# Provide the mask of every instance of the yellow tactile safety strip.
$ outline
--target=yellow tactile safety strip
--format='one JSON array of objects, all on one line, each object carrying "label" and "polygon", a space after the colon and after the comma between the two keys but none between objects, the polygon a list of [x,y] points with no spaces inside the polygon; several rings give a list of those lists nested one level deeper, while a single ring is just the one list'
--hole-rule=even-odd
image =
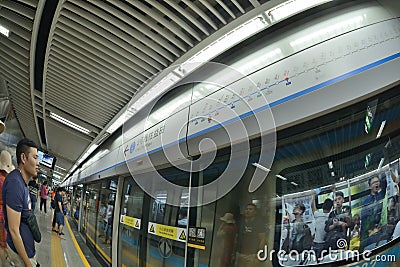
[{"label": "yellow tactile safety strip", "polygon": [[82,261],[82,262],[85,266],[86,267],[90,267],[90,266],[80,247],[75,237],[69,224],[68,220],[65,220],[70,233],[71,237],[76,248],[80,257],[81,257]]},{"label": "yellow tactile safety strip", "polygon": [[[87,237],[90,241],[98,250],[103,256],[107,260],[111,263],[111,258],[102,250],[100,246],[97,245],[91,237],[87,234],[86,235]],[[123,255],[128,257],[128,258],[134,262],[139,263],[139,259],[135,256],[131,254],[128,250],[124,249],[123,248],[122,253]],[[94,231],[94,227],[89,223],[87,223],[88,229],[91,229],[89,230]],[[149,264],[145,265],[149,267],[153,267],[153,265]],[[126,267],[125,263],[121,265],[124,267]],[[104,242],[104,238],[100,238],[103,240]]]},{"label": "yellow tactile safety strip", "polygon": [[62,267],[66,267],[66,266],[63,255],[60,239],[56,234],[57,233],[53,232],[51,234],[51,262],[52,266]]},{"label": "yellow tactile safety strip", "polygon": [[[112,262],[110,256],[108,256],[96,242],[86,233],[86,236],[90,241],[97,249],[108,262],[110,263]],[[95,230],[93,226],[88,223],[87,224],[89,228],[90,228],[92,232],[95,232]]]}]

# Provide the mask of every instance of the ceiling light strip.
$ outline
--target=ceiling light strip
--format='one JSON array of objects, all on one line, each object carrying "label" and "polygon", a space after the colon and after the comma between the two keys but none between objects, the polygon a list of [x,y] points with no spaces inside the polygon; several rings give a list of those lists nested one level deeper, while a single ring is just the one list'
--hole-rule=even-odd
[{"label": "ceiling light strip", "polygon": [[4,26],[0,25],[0,33],[6,36],[7,37],[9,37],[10,31],[6,28]]},{"label": "ceiling light strip", "polygon": [[83,133],[88,135],[90,132],[91,131],[87,129],[72,122],[52,112],[50,112],[50,118],[51,118],[60,122],[69,127],[79,131]]}]

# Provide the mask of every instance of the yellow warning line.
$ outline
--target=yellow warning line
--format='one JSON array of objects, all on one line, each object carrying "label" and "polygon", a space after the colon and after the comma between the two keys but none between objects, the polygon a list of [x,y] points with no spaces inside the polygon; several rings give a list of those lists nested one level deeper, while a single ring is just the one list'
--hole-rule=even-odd
[{"label": "yellow warning line", "polygon": [[200,249],[205,250],[205,246],[199,245],[188,243],[187,246],[190,247]]},{"label": "yellow warning line", "polygon": [[66,267],[66,266],[63,255],[62,250],[60,239],[56,234],[52,232],[51,235],[51,260],[52,266],[62,267]]},{"label": "yellow warning line", "polygon": [[111,263],[111,259],[102,249],[97,243],[95,243],[93,239],[86,233],[86,237],[89,238],[89,239],[91,242],[98,250],[109,263]]},{"label": "yellow warning line", "polygon": [[85,266],[86,267],[90,267],[90,265],[87,260],[82,251],[75,237],[69,224],[68,219],[65,220],[71,236],[74,244],[76,248],[78,253],[82,260],[82,262]]}]

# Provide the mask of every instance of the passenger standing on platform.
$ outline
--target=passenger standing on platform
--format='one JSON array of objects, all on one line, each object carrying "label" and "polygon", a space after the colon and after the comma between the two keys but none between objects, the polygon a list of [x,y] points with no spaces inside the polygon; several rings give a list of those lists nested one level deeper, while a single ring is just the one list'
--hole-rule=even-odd
[{"label": "passenger standing on platform", "polygon": [[62,231],[63,227],[65,223],[64,218],[63,200],[63,196],[64,196],[66,191],[65,188],[61,187],[59,187],[55,196],[55,209],[56,225],[57,233],[60,237],[65,234]]},{"label": "passenger standing on platform", "polygon": [[30,178],[37,175],[39,166],[37,146],[34,142],[28,139],[22,139],[17,145],[16,152],[18,168],[9,173],[3,185],[2,197],[3,199],[3,210],[6,210],[5,214],[5,227],[7,230],[7,242],[10,249],[10,253],[15,261],[16,266],[24,266],[28,267],[41,266],[36,260],[35,242],[31,231],[27,223],[21,222],[22,218],[27,218],[31,209],[31,203],[29,191],[27,184]]},{"label": "passenger standing on platform", "polygon": [[7,152],[8,151],[3,150],[0,155],[0,256],[2,264],[3,267],[7,266],[6,265],[6,256],[10,259],[9,254],[7,248],[7,244],[6,237],[7,239],[7,234],[4,223],[5,224],[3,207],[2,198],[1,194],[6,175],[10,172],[16,168],[12,165],[11,155]]},{"label": "passenger standing on platform", "polygon": [[239,221],[238,230],[238,247],[236,261],[237,261],[236,266],[239,267],[245,266],[248,267],[254,267],[258,266],[260,262],[257,257],[257,252],[262,249],[264,249],[266,238],[264,223],[256,217],[257,213],[257,208],[255,204],[249,202],[245,208],[244,217]]},{"label": "passenger standing on platform", "polygon": [[54,187],[51,193],[51,208],[53,209],[52,216],[52,231],[56,232],[57,233],[58,233],[58,229],[57,231],[55,227],[56,225],[56,218],[55,207],[56,209],[55,200],[56,190]]},{"label": "passenger standing on platform", "polygon": [[44,205],[44,212],[47,216],[47,198],[48,188],[47,181],[44,181],[42,185],[41,184],[40,195],[40,209],[41,213]]},{"label": "passenger standing on platform", "polygon": [[36,205],[39,194],[39,185],[37,182],[37,177],[32,177],[28,184],[30,194],[31,202],[31,209],[33,213],[35,210]]}]

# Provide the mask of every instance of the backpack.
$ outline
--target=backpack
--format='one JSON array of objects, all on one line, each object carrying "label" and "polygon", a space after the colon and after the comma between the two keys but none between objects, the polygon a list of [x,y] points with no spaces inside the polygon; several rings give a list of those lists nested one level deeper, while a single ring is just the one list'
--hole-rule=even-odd
[{"label": "backpack", "polygon": [[299,253],[300,253],[306,250],[310,250],[312,246],[313,242],[313,239],[310,228],[309,229],[308,225],[304,224],[304,232],[299,236],[295,237],[293,241],[292,242],[291,250],[295,250]]}]

